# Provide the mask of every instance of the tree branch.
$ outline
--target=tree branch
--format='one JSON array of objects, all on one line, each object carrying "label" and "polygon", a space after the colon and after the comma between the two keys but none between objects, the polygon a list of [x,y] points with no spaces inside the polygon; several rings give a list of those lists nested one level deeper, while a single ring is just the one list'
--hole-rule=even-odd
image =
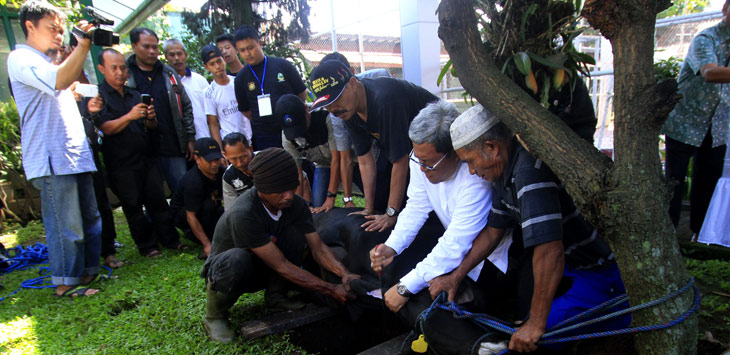
[{"label": "tree branch", "polygon": [[495,114],[512,130],[519,133],[520,137],[531,149],[532,154],[545,161],[565,184],[569,192],[579,207],[589,219],[593,219],[596,203],[605,183],[605,175],[612,165],[611,160],[573,132],[557,117],[552,114],[526,93],[489,61],[489,57],[477,28],[477,21],[472,0],[443,0],[439,7],[439,36],[443,41],[464,88],[486,108]]}]

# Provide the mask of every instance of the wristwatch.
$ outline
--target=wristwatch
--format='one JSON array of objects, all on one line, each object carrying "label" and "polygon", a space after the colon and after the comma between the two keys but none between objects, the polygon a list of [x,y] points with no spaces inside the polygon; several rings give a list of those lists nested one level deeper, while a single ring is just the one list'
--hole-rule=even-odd
[{"label": "wristwatch", "polygon": [[344,203],[348,203],[353,201],[353,197],[351,196],[343,196],[343,201]]},{"label": "wristwatch", "polygon": [[392,217],[398,214],[398,212],[395,208],[391,207],[388,207],[385,212],[387,216]]},{"label": "wristwatch", "polygon": [[337,193],[333,193],[328,191],[326,195],[326,197],[336,197],[337,195]]},{"label": "wristwatch", "polygon": [[398,294],[404,297],[409,297],[413,295],[407,288],[405,285],[400,282],[396,285],[396,290]]}]

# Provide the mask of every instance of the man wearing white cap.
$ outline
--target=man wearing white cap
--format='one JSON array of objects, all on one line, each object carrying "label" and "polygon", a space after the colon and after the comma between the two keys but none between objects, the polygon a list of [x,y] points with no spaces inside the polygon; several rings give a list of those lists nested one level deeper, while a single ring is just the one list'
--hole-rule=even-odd
[{"label": "man wearing white cap", "polygon": [[[507,278],[517,278],[516,296],[503,289],[493,289],[488,292],[506,293],[505,298],[517,299],[511,319],[525,321],[510,338],[509,349],[522,352],[534,351],[540,339],[547,329],[561,321],[624,293],[624,287],[612,252],[607,244],[578,211],[559,180],[545,164],[531,155],[500,120],[478,104],[456,118],[450,129],[453,146],[461,160],[467,163],[471,172],[494,184],[493,204],[485,228],[474,241],[472,248],[459,267],[450,274],[432,280],[430,288],[432,296],[447,290],[452,301],[461,281],[473,267],[489,256],[503,237],[505,229],[521,227],[521,237],[515,236],[514,242],[525,248],[519,265],[509,265],[510,269],[518,269],[516,273],[507,272]],[[579,329],[580,333],[624,327],[630,322],[630,316],[627,315]],[[438,332],[443,324],[424,324],[424,332],[427,339],[430,332]],[[439,344],[429,344],[440,353]]]}]

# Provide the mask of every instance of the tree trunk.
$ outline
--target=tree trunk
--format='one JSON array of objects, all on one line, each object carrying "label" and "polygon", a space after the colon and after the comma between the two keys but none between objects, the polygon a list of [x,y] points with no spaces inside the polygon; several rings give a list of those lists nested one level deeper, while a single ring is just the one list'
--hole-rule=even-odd
[{"label": "tree trunk", "polygon": [[[615,138],[616,162],[612,162],[596,149],[573,133],[565,124],[531,98],[491,63],[477,28],[477,22],[472,0],[442,0],[439,9],[439,32],[462,84],[471,95],[518,133],[534,155],[547,163],[563,182],[583,214],[602,232],[613,248],[632,304],[636,305],[662,296],[683,286],[689,280],[667,212],[670,192],[663,180],[658,151],[658,130],[676,102],[676,82],[664,82],[655,86],[652,67],[654,18],[663,1],[596,0],[587,2],[584,13],[594,27],[598,28],[612,41],[614,52],[615,82]],[[653,331],[637,337],[637,349],[643,354],[691,354],[696,352],[696,321],[694,317],[682,324],[664,331]],[[694,297],[690,291],[678,299],[634,314],[634,325],[646,325],[663,323],[675,318],[689,308]]]}]

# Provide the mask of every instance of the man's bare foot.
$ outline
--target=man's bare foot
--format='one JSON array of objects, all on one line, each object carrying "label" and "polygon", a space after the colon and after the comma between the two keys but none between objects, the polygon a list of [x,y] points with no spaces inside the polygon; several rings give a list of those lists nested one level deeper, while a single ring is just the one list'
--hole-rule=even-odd
[{"label": "man's bare foot", "polygon": [[55,295],[59,297],[73,297],[90,296],[98,293],[99,291],[98,289],[84,288],[78,288],[79,285],[58,285],[56,291]]},{"label": "man's bare foot", "polygon": [[115,257],[115,255],[109,255],[104,259],[106,264],[112,269],[116,269],[124,265],[124,262],[123,262]]}]

